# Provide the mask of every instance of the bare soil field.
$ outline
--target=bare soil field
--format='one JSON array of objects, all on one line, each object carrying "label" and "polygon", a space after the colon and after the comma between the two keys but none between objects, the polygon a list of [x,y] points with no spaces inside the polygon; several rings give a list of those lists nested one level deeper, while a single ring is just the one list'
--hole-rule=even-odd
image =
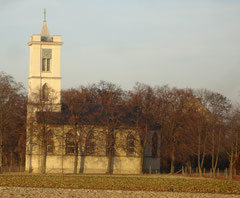
[{"label": "bare soil field", "polygon": [[239,198],[240,196],[238,195],[221,194],[201,193],[178,192],[165,192],[143,191],[133,191],[111,190],[104,190],[82,189],[70,189],[48,188],[33,188],[13,187],[0,187],[0,197],[3,198],[76,198],[98,198],[102,197],[107,198],[134,197],[161,198]]},{"label": "bare soil field", "polygon": [[26,174],[4,174],[0,175],[0,198],[5,197],[35,197],[33,198],[41,197],[45,198],[56,197],[133,197],[240,197],[240,181],[238,180],[215,179],[194,177],[190,177],[179,175],[62,175],[50,174],[46,175],[34,174]]}]

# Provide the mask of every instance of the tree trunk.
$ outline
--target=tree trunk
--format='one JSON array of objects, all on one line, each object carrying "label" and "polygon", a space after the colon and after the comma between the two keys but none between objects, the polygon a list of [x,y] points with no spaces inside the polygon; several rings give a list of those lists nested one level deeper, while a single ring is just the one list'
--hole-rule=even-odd
[{"label": "tree trunk", "polygon": [[213,130],[212,139],[212,176],[215,177],[215,137],[214,132]]},{"label": "tree trunk", "polygon": [[112,174],[113,172],[113,157],[111,154],[107,156],[108,160],[108,163],[107,170],[106,174]]},{"label": "tree trunk", "polygon": [[114,149],[115,141],[114,132],[113,130],[109,130],[108,134],[107,135],[107,140],[108,138],[107,145],[107,153],[108,163],[107,172],[105,173],[109,174],[112,174],[113,172],[113,157],[115,153]]},{"label": "tree trunk", "polygon": [[80,147],[79,145],[80,151],[80,158],[81,156],[80,161],[79,173],[84,173],[85,158],[86,148],[87,150],[86,145],[86,144],[85,142],[84,151],[83,149],[81,141],[80,142]]},{"label": "tree trunk", "polygon": [[11,155],[10,164],[10,172],[14,171],[13,170],[13,151],[11,149],[10,154],[11,154],[10,157]]},{"label": "tree trunk", "polygon": [[84,173],[84,169],[85,159],[85,155],[82,151],[81,154],[80,166],[79,173]]},{"label": "tree trunk", "polygon": [[233,172],[232,174],[233,164],[233,146],[232,146],[230,155],[230,159],[229,170],[229,179],[232,180]]},{"label": "tree trunk", "polygon": [[2,167],[3,161],[2,163],[3,155],[3,148],[2,141],[3,143],[2,137],[3,139],[2,132],[1,130],[0,132],[0,175],[2,172]]},{"label": "tree trunk", "polygon": [[74,174],[77,174],[78,166],[78,142],[75,142],[75,151],[74,164]]},{"label": "tree trunk", "polygon": [[217,176],[216,175],[216,173],[218,162],[219,156],[220,146],[220,142],[221,138],[220,140],[221,131],[219,129],[218,137],[217,150],[215,159],[214,163],[212,167],[213,173],[213,177]]},{"label": "tree trunk", "polygon": [[174,173],[175,169],[174,171],[175,157],[175,150],[173,145],[171,152],[171,169],[170,173],[173,174],[174,174]]},{"label": "tree trunk", "polygon": [[139,163],[140,167],[140,174],[144,173],[143,172],[143,168],[144,158],[144,150],[143,146],[141,146],[140,153],[140,165]]},{"label": "tree trunk", "polygon": [[159,153],[159,173],[161,173],[161,148],[160,146]]},{"label": "tree trunk", "polygon": [[[26,138],[26,142],[27,142],[29,137],[29,146],[28,144],[29,148],[29,157],[28,172],[31,173],[32,173],[32,156],[33,144],[32,146],[33,140],[33,125],[32,127],[33,123],[31,122],[30,121],[30,126],[29,130],[30,132],[30,136]],[[28,132],[27,130],[27,134],[28,136]]]},{"label": "tree trunk", "polygon": [[236,133],[236,140],[235,151],[235,155],[238,159],[238,144],[239,134],[239,130],[237,130]]},{"label": "tree trunk", "polygon": [[46,145],[44,145],[43,149],[42,160],[41,169],[41,173],[44,174],[46,173],[46,165],[47,151]]},{"label": "tree trunk", "polygon": [[199,175],[201,178],[202,174],[201,161],[201,138],[199,133],[198,138],[198,167]]},{"label": "tree trunk", "polygon": [[45,134],[45,130],[43,133],[42,142],[42,153],[41,168],[41,173],[44,174],[46,173],[46,168],[47,152],[47,138]]}]

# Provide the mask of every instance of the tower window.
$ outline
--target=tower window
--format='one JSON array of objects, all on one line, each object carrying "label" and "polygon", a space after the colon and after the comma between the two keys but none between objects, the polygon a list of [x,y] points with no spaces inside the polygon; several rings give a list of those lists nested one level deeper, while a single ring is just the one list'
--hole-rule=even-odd
[{"label": "tower window", "polygon": [[45,72],[49,72],[51,71],[52,53],[52,49],[42,49],[42,71]]},{"label": "tower window", "polygon": [[47,58],[43,58],[42,61],[42,71],[48,71],[49,73],[51,66],[51,59]]}]

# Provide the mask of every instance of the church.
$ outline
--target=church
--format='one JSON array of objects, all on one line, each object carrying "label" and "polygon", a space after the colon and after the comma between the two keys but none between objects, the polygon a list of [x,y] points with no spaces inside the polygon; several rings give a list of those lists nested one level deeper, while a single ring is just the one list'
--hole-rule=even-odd
[{"label": "church", "polygon": [[[57,35],[51,36],[47,25],[45,12],[42,29],[40,34],[31,36],[28,45],[30,50],[29,65],[28,90],[27,122],[26,143],[26,157],[25,168],[27,172],[36,173],[107,173],[109,160],[107,155],[106,140],[101,127],[94,128],[90,136],[86,136],[85,140],[82,144],[86,152],[80,152],[83,148],[76,148],[74,141],[75,136],[69,123],[64,121],[64,116],[62,116],[61,93],[61,48],[63,44],[61,36]],[[160,168],[160,163],[158,147],[160,142],[160,138],[159,131],[149,131],[149,138],[148,144],[145,149],[143,159],[139,153],[139,142],[135,135],[135,131],[130,129],[119,129],[116,145],[116,151],[112,159],[111,169],[113,174],[141,174],[143,169],[146,172],[159,172]],[[55,92],[50,103],[49,96],[50,91]],[[43,114],[47,117],[41,120],[38,116]],[[126,145],[127,150],[120,147],[120,143]],[[48,122],[44,121],[48,116]]]}]

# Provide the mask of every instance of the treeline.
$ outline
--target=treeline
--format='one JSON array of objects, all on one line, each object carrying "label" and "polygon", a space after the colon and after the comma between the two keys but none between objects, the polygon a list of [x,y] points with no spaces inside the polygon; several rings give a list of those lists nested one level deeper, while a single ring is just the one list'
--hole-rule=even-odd
[{"label": "treeline", "polygon": [[[186,166],[192,166],[197,167],[200,176],[203,172],[204,167],[211,167],[214,176],[218,167],[224,168],[228,165],[231,177],[235,167],[238,171],[237,162],[239,158],[240,148],[240,110],[239,106],[234,104],[223,95],[204,89],[199,90],[172,88],[168,86],[154,87],[140,83],[136,83],[132,90],[128,91],[123,90],[115,84],[102,81],[100,83],[62,91],[62,110],[63,114],[68,115],[68,123],[76,128],[76,137],[78,131],[87,127],[85,126],[99,126],[105,129],[107,142],[107,156],[109,160],[108,167],[109,172],[111,171],[112,159],[114,155],[115,133],[119,128],[131,129],[136,131],[141,146],[140,155],[143,163],[144,150],[148,143],[149,130],[160,131],[161,141],[158,145],[157,156],[161,163],[161,170],[169,170],[173,174],[177,167]],[[25,91],[20,83],[16,83],[12,77],[1,72],[0,77],[0,143],[2,150],[0,150],[1,157],[4,165],[12,166],[11,165],[15,159],[17,165],[24,164],[25,149],[26,113],[26,96]],[[77,162],[78,151],[79,138],[75,138],[75,153]],[[47,156],[48,139],[45,138],[45,151]]]},{"label": "treeline", "polygon": [[125,91],[114,84],[102,81],[98,84],[94,84],[86,87],[82,86],[77,89],[70,89],[62,92],[62,103],[70,113],[76,126],[83,126],[87,124],[96,124],[106,127],[108,132],[107,137],[113,145],[110,148],[109,159],[114,152],[110,151],[114,148],[114,134],[117,129],[122,127],[134,129],[137,133],[141,144],[141,156],[143,156],[148,139],[148,131],[153,130],[160,130],[161,142],[158,147],[158,156],[161,161],[162,167],[166,169],[170,168],[170,172],[174,174],[176,165],[192,166],[196,166],[200,175],[202,175],[204,167],[210,167],[214,176],[218,167],[224,168],[229,165],[231,175],[234,168],[238,169],[237,164],[240,148],[240,110],[238,105],[235,105],[223,95],[204,89],[199,90],[171,88],[169,86],[155,87],[139,83],[134,86],[133,90]]}]

